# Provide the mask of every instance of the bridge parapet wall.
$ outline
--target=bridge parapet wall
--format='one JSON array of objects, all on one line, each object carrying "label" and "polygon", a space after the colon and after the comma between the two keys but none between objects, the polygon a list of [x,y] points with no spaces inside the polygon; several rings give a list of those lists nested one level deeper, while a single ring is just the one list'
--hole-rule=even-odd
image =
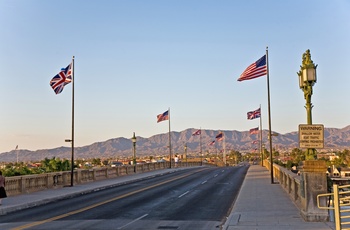
[{"label": "bridge parapet wall", "polygon": [[[318,194],[322,194],[327,192],[327,187],[326,168],[324,162],[315,160],[316,161],[304,161],[303,164],[300,175],[296,174],[289,170],[276,164],[273,164],[273,175],[279,182],[281,186],[300,210],[301,214],[305,221],[316,222],[320,222],[329,221],[329,216],[327,211],[319,209],[316,202]],[[271,166],[270,162],[264,159],[264,165],[269,171]]]},{"label": "bridge parapet wall", "polygon": [[[60,188],[71,185],[71,171],[65,171],[61,172],[55,172],[51,173],[27,175],[23,176],[6,177],[6,191],[8,196],[12,196],[34,192],[43,190]],[[132,174],[158,170],[169,168],[170,166],[169,162],[159,162],[155,163],[138,164],[135,166],[129,165],[114,167],[105,167],[90,169],[80,169],[74,170],[73,180],[75,184],[80,184],[92,182],[100,180],[109,179]],[[212,165],[199,162],[192,162],[186,163],[182,162],[176,167],[190,167],[204,165]]]}]

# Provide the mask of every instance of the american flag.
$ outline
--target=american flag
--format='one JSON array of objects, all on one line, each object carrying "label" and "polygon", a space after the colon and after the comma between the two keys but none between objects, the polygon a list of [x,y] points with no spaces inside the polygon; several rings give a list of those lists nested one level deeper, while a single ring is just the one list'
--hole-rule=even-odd
[{"label": "american flag", "polygon": [[201,130],[200,129],[196,131],[192,134],[192,136],[201,135]]},{"label": "american flag", "polygon": [[261,116],[261,110],[259,107],[259,109],[252,111],[247,112],[247,118],[248,120],[252,120],[256,118],[260,118]]},{"label": "american flag", "polygon": [[221,131],[217,136],[216,134],[216,138],[218,142],[219,141],[223,140],[224,135],[223,134]]},{"label": "american flag", "polygon": [[209,145],[211,146],[215,144],[215,140],[211,142],[207,145]]},{"label": "american flag", "polygon": [[56,94],[58,94],[62,92],[65,85],[69,84],[72,80],[72,63],[65,68],[62,68],[60,72],[55,76],[54,76],[50,82],[50,85],[53,89]]},{"label": "american flag", "polygon": [[265,55],[257,61],[248,66],[238,79],[238,81],[251,80],[249,79],[259,78],[257,77],[263,76],[267,74],[266,55]]},{"label": "american flag", "polygon": [[258,134],[259,132],[259,128],[257,127],[258,128],[254,128],[250,129],[249,133],[252,134]]},{"label": "american flag", "polygon": [[158,123],[165,120],[169,120],[169,110],[161,114],[157,115],[157,123]]}]

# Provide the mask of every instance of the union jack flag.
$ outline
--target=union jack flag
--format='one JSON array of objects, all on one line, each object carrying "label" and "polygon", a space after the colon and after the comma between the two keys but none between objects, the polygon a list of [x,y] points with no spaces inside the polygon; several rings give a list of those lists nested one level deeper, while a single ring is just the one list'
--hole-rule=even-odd
[{"label": "union jack flag", "polygon": [[68,83],[72,82],[72,63],[65,68],[62,68],[60,72],[55,76],[54,76],[50,82],[50,85],[53,89],[56,94],[58,94],[62,92],[65,85],[70,84]]},{"label": "union jack flag", "polygon": [[260,118],[261,116],[261,110],[259,107],[259,109],[252,111],[247,112],[247,118],[248,120],[252,120],[256,118]]},{"label": "union jack flag", "polygon": [[200,129],[196,131],[192,134],[192,136],[201,135],[201,130]]},{"label": "union jack flag", "polygon": [[215,140],[211,142],[207,145],[209,145],[211,146],[215,144]]}]

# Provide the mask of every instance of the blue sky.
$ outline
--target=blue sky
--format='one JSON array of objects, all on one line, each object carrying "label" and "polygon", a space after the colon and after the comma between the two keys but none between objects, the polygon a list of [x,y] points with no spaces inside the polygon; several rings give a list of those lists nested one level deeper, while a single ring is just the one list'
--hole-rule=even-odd
[{"label": "blue sky", "polygon": [[61,1],[27,0],[0,0],[0,86],[0,152],[12,151],[18,144],[19,148],[32,150],[70,146],[63,140],[71,138],[71,84],[67,85],[61,94],[55,95],[49,84],[50,79],[75,56],[75,146],[82,146],[118,137],[130,138],[135,131],[137,136],[148,137],[168,131],[168,122],[156,123],[156,116],[170,108],[172,131],[180,131],[191,128],[246,131],[259,125],[258,119],[252,121],[246,120],[246,112],[257,109],[261,104],[263,128],[268,129],[266,77],[240,82],[236,80],[247,66],[265,54],[267,45],[269,52],[270,84],[272,130],[281,134],[298,130],[298,125],[306,123],[305,99],[299,87],[297,73],[300,68],[303,53],[310,48],[313,61],[318,65],[317,72],[318,80],[314,87],[313,102],[313,123],[333,128],[342,128],[350,124],[349,88],[350,84],[348,68],[350,61],[350,2],[346,0],[321,0],[265,1],[255,0],[243,1],[221,0],[123,0],[107,1],[65,0]]}]

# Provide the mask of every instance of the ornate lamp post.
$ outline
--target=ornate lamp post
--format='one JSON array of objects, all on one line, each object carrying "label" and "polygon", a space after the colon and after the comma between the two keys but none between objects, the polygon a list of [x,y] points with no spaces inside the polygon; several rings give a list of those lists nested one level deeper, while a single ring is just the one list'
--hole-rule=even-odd
[{"label": "ornate lamp post", "polygon": [[[299,84],[300,90],[301,88],[304,93],[304,97],[306,101],[306,105],[305,106],[307,113],[307,123],[308,125],[312,125],[312,113],[311,111],[313,106],[311,102],[311,97],[313,92],[312,88],[314,84],[315,84],[317,80],[316,75],[316,71],[317,65],[315,65],[311,59],[311,56],[309,48],[303,55],[302,58],[302,63],[300,71],[297,73],[299,77]],[[311,148],[308,148],[306,154],[306,160],[311,160],[316,158],[316,156],[315,149]]]},{"label": "ornate lamp post", "polygon": [[134,171],[136,174],[136,138],[135,133],[134,131],[133,136],[131,139],[132,139],[133,147],[133,159]]}]

